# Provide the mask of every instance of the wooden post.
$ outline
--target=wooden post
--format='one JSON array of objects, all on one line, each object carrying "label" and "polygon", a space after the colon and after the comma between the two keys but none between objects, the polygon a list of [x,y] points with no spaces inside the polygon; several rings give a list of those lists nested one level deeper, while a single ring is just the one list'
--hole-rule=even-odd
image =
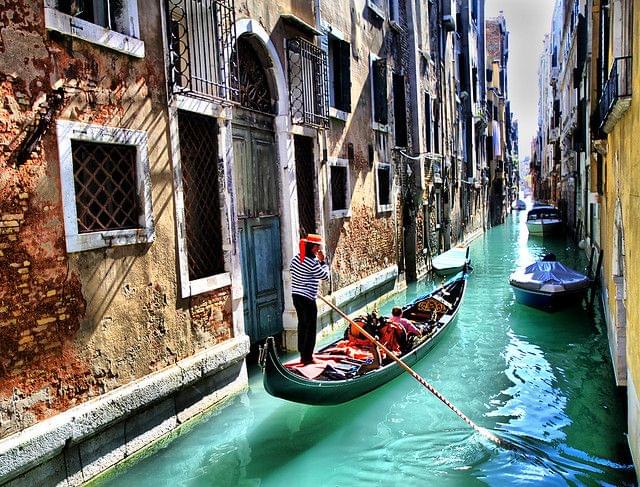
[{"label": "wooden post", "polygon": [[598,261],[595,272],[595,274],[591,288],[591,295],[589,305],[591,307],[593,306],[595,299],[598,281],[600,277],[601,268],[603,257],[603,250],[600,250],[599,254]]}]

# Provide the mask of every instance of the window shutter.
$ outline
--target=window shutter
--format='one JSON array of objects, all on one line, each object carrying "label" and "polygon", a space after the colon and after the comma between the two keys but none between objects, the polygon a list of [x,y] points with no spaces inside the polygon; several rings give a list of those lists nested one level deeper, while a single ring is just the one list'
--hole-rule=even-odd
[{"label": "window shutter", "polygon": [[388,123],[387,89],[387,72],[386,59],[379,59],[374,61],[373,62],[373,79],[374,85],[373,89],[374,93],[374,121],[384,125]]},{"label": "window shutter", "polygon": [[341,105],[342,105],[341,109],[347,112],[351,112],[351,90],[350,65],[351,53],[350,44],[346,42],[340,42],[340,73],[341,71],[340,77]]}]

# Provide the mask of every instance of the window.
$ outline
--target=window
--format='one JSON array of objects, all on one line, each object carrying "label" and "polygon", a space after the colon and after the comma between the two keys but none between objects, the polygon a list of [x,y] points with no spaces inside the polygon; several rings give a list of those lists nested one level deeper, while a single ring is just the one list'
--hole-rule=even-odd
[{"label": "window", "polygon": [[424,93],[424,105],[425,113],[424,117],[425,139],[425,148],[427,153],[430,153],[432,149],[432,136],[433,138],[432,129],[432,118],[431,101],[429,93]]},{"label": "window", "polygon": [[405,91],[405,77],[394,73],[393,77],[394,111],[395,147],[405,147],[408,145],[407,122],[407,111]]},{"label": "window", "polygon": [[314,127],[328,127],[328,109],[326,100],[327,90],[327,54],[319,48],[304,39],[286,39],[288,73],[290,89],[290,109],[293,123],[308,125]]},{"label": "window", "polygon": [[166,0],[167,35],[170,87],[173,93],[182,94],[213,100],[227,101],[238,97],[238,50],[243,48],[238,44],[235,29],[235,15],[232,0]]},{"label": "window", "polygon": [[392,207],[391,200],[391,168],[390,164],[384,163],[377,163],[376,168],[376,184],[377,206],[377,211],[380,212],[391,211]]},{"label": "window", "polygon": [[57,127],[65,232],[67,252],[75,252],[111,246],[153,242],[155,238],[151,199],[151,188],[147,150],[147,132],[58,120]]},{"label": "window", "polygon": [[331,218],[337,218],[350,216],[350,177],[349,172],[348,159],[343,159],[329,158],[329,184],[331,195]]},{"label": "window", "polygon": [[179,217],[184,219],[184,229],[183,240],[179,240],[179,247],[183,296],[196,294],[222,286],[229,282],[225,269],[223,249],[222,215],[218,177],[221,172],[219,165],[217,136],[218,132],[217,122],[215,118],[188,111],[178,110],[178,124],[180,151],[180,166],[182,178],[178,192],[183,194],[182,215]]},{"label": "window", "polygon": [[372,54],[370,63],[371,83],[372,108],[373,118],[373,128],[379,130],[386,130],[388,121],[387,85],[387,70],[386,59],[378,57]]},{"label": "window", "polygon": [[380,18],[384,19],[385,17],[384,4],[384,0],[367,0],[367,6]]},{"label": "window", "polygon": [[351,112],[351,82],[350,75],[351,69],[350,65],[351,57],[351,53],[350,44],[336,37],[329,36],[329,64],[330,106],[341,112],[345,112],[345,120],[346,118],[346,113]]},{"label": "window", "polygon": [[137,57],[144,57],[144,44],[140,39],[137,4],[136,0],[45,0],[45,25],[48,30],[52,30]]}]

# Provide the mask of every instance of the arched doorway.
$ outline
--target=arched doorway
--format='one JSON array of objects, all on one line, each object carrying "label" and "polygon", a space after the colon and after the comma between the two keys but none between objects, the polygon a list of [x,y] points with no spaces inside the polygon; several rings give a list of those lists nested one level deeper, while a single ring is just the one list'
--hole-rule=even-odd
[{"label": "arched doorway", "polygon": [[614,284],[615,298],[615,306],[612,324],[613,328],[615,355],[615,366],[616,380],[619,385],[626,384],[626,286],[625,263],[625,242],[621,203],[619,199],[616,202],[614,224],[612,263],[612,279]]},{"label": "arched doorway", "polygon": [[234,174],[238,212],[237,216],[240,241],[241,265],[244,293],[243,297],[245,330],[252,344],[282,330],[283,296],[279,202],[280,186],[274,127],[276,99],[270,67],[263,60],[271,59],[261,43],[249,35],[239,36],[236,47],[239,77],[238,81],[239,91],[236,101],[241,105],[234,110],[233,129]]}]

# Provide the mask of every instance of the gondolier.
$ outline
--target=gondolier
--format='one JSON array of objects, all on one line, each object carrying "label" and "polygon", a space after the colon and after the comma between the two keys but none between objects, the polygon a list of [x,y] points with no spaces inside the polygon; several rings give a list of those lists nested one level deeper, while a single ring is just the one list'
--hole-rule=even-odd
[{"label": "gondolier", "polygon": [[320,280],[327,280],[329,276],[329,267],[321,248],[322,240],[319,234],[308,234],[305,238],[301,239],[299,245],[299,252],[292,260],[290,266],[293,302],[298,318],[298,349],[303,364],[313,363],[313,351],[315,347],[316,337],[317,308],[316,301]]}]

